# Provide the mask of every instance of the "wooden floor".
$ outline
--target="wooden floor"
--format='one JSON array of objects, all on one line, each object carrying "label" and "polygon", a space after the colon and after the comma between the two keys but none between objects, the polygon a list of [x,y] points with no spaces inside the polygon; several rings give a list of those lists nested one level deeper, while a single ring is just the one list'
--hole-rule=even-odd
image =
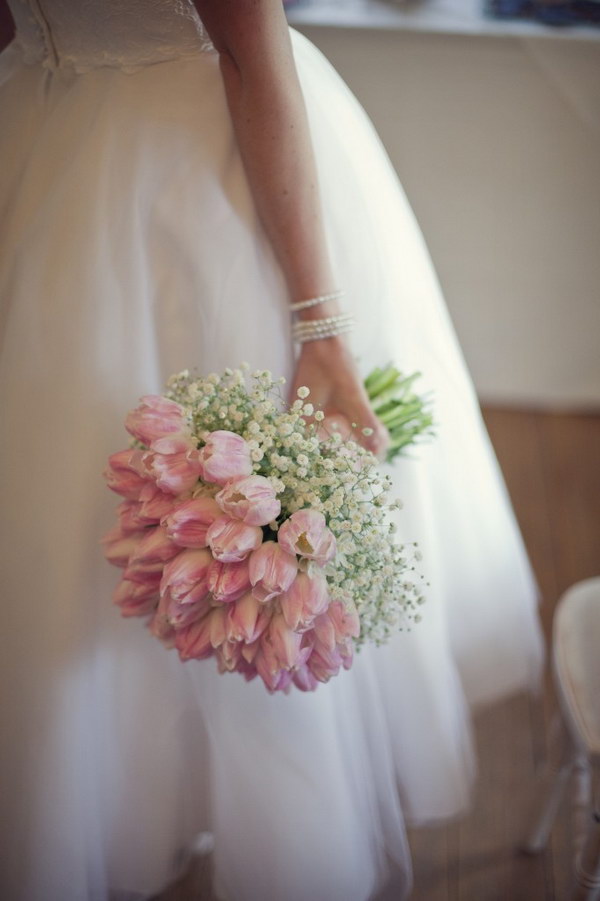
[{"label": "wooden floor", "polygon": [[[410,836],[415,873],[415,889],[411,901],[560,901],[567,897],[572,857],[572,807],[567,801],[562,807],[547,852],[532,858],[518,853],[518,843],[525,831],[535,771],[546,756],[549,728],[554,708],[551,685],[547,676],[544,696],[538,703],[525,697],[513,699],[476,718],[480,773],[472,813],[462,821],[442,828],[413,831]],[[542,618],[547,637],[550,633],[553,611],[558,598],[565,589],[578,580],[600,574],[600,415],[563,415],[509,410],[485,409],[484,414],[542,592]]]},{"label": "wooden floor", "polygon": [[[546,756],[549,729],[554,703],[548,677],[544,696],[537,702],[525,697],[514,698],[477,717],[476,726],[480,771],[472,812],[460,822],[441,827],[411,831],[410,837],[415,873],[415,889],[411,901],[560,901],[566,897],[571,861],[571,808],[567,802],[561,809],[547,852],[533,858],[518,853],[517,846],[524,832],[535,771]],[[542,617],[547,636],[550,632],[553,610],[563,590],[578,580],[600,573],[600,415],[565,415],[486,408],[484,414],[543,594]],[[204,859],[194,873],[174,890],[161,896],[161,901],[208,901],[213,898],[208,887],[210,859]]]}]

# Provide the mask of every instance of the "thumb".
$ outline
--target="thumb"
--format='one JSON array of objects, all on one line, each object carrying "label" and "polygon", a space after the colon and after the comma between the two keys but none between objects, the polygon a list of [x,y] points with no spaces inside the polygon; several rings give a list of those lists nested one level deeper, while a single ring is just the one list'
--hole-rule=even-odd
[{"label": "thumb", "polygon": [[360,443],[374,454],[382,462],[385,458],[390,440],[388,431],[386,427],[376,415],[368,403],[358,409],[352,421],[356,422],[358,434],[357,437]]}]

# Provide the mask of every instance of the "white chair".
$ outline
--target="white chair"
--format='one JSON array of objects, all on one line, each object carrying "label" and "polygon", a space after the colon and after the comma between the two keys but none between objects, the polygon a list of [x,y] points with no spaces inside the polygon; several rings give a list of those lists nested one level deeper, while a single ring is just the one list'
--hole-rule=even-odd
[{"label": "white chair", "polygon": [[554,680],[560,708],[560,716],[555,724],[555,740],[559,745],[559,764],[553,771],[549,768],[536,804],[535,816],[523,850],[529,853],[538,853],[545,847],[565,788],[574,774],[577,791],[576,801],[586,820],[581,836],[576,836],[576,856],[571,901],[600,901],[600,577],[581,582],[569,589],[559,601],[554,618],[552,659]]}]

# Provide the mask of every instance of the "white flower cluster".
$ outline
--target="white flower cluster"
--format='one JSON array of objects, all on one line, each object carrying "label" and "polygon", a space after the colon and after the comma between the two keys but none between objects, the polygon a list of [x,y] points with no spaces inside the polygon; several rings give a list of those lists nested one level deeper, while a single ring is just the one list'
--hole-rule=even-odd
[{"label": "white flower cluster", "polygon": [[[356,647],[367,641],[384,642],[395,632],[420,620],[418,610],[423,601],[424,576],[418,574],[415,563],[421,558],[416,545],[400,545],[394,538],[396,527],[390,514],[402,507],[399,501],[389,502],[390,479],[379,471],[376,457],[353,441],[343,439],[335,430],[327,434],[322,413],[307,402],[308,388],[299,388],[297,399],[288,408],[282,394],[283,379],[274,379],[269,371],[249,372],[245,363],[240,368],[200,378],[186,371],[169,378],[166,395],[186,409],[192,432],[201,447],[210,432],[221,428],[242,435],[251,447],[254,472],[270,479],[281,503],[281,521],[299,509],[312,508],[323,513],[337,543],[337,554],[326,570],[331,599],[356,604],[362,629]],[[266,529],[276,534],[279,522],[272,522]]]}]

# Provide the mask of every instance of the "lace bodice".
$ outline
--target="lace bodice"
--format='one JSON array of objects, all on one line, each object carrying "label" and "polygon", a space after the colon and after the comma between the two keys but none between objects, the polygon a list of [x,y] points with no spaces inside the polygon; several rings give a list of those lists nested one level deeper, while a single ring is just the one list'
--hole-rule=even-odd
[{"label": "lace bodice", "polygon": [[127,71],[133,71],[146,65],[177,58],[194,56],[201,52],[214,50],[199,18],[192,0],[8,0],[16,25],[16,43],[22,50],[27,62],[42,62],[51,69],[71,67],[80,72],[102,66],[118,67]]}]

